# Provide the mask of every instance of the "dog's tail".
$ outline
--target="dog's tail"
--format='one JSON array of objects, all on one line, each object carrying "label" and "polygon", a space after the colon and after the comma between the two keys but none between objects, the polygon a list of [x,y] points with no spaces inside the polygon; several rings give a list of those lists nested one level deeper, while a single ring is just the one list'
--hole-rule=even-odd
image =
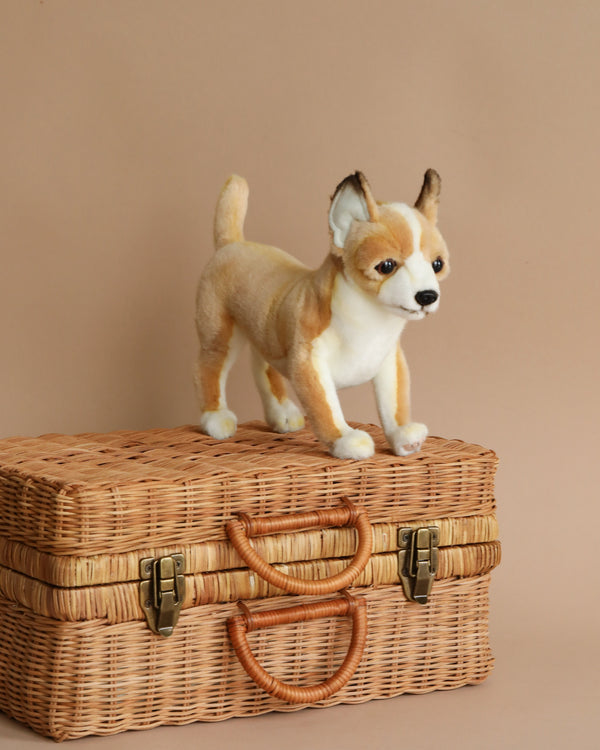
[{"label": "dog's tail", "polygon": [[245,179],[237,175],[232,175],[224,185],[217,203],[214,222],[214,242],[216,251],[227,244],[244,240],[243,227],[247,210],[249,189]]}]

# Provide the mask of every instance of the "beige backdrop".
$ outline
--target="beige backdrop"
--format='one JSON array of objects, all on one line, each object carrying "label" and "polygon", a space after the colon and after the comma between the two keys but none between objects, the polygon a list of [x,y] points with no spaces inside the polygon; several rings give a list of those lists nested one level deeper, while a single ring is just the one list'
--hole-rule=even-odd
[{"label": "beige backdrop", "polygon": [[[284,247],[309,264],[319,264],[326,250],[328,197],[339,180],[358,167],[366,173],[379,199],[414,200],[425,168],[433,165],[444,179],[440,222],[450,247],[453,267],[438,315],[407,330],[406,345],[414,383],[414,413],[432,432],[487,444],[502,457],[497,489],[505,559],[495,578],[491,627],[498,669],[481,688],[363,705],[129,735],[126,746],[162,747],[166,742],[208,747],[360,748],[365,747],[596,748],[599,651],[598,498],[598,178],[600,163],[600,4],[592,1],[423,2],[230,0],[226,2],[180,1],[4,0],[0,7],[0,212],[2,247],[0,285],[0,436],[168,426],[197,420],[191,375],[195,352],[193,305],[196,279],[211,251],[212,211],[221,182],[234,170],[247,177],[252,190],[247,236]],[[231,376],[230,403],[242,419],[259,416],[259,403],[243,360]],[[348,418],[377,421],[371,391],[365,386],[342,396]],[[0,721],[1,749],[35,747],[45,742],[3,717]],[[85,741],[85,747],[121,748],[124,738]]]}]

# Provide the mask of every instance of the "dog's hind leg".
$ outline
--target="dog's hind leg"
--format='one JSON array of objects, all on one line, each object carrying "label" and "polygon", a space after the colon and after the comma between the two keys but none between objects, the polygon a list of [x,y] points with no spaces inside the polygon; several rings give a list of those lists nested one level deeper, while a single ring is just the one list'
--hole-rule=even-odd
[{"label": "dog's hind leg", "polygon": [[198,321],[198,329],[200,348],[195,379],[199,404],[201,409],[200,427],[203,432],[216,439],[224,439],[232,436],[237,428],[237,419],[234,413],[228,409],[226,398],[226,382],[230,369],[238,354],[244,339],[241,333],[231,319],[222,322],[218,330],[210,331],[206,321]]},{"label": "dog's hind leg", "polygon": [[304,427],[304,417],[296,405],[287,395],[285,381],[282,375],[276,370],[253,348],[252,355],[253,375],[264,407],[265,420],[272,430],[279,433],[285,433],[295,431]]}]

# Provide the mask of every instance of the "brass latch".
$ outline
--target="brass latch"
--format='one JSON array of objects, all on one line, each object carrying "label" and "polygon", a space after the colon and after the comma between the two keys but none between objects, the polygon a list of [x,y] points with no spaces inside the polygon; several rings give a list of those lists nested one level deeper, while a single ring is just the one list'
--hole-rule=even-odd
[{"label": "brass latch", "polygon": [[183,554],[174,554],[157,559],[147,558],[140,560],[140,602],[151,630],[156,633],[166,637],[171,635],[178,619],[185,593],[185,586],[184,569],[185,563]]},{"label": "brass latch", "polygon": [[406,597],[410,600],[422,604],[426,604],[431,590],[433,581],[438,568],[439,527],[434,526],[414,529],[409,527],[399,529],[398,535],[399,557],[399,572]]}]

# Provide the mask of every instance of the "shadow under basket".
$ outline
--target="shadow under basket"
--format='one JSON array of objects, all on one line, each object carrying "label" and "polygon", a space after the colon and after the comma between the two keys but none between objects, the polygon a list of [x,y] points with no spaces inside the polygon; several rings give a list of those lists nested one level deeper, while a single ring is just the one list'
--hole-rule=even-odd
[{"label": "shadow under basket", "polygon": [[278,711],[288,711],[454,688],[483,681],[494,666],[488,638],[489,574],[500,561],[493,488],[497,459],[493,451],[463,442],[430,437],[421,453],[402,459],[391,454],[378,427],[366,426],[375,439],[377,454],[364,462],[340,461],[324,453],[308,430],[285,436],[272,435],[259,422],[241,426],[233,440],[217,442],[190,428],[0,440],[0,622],[0,708],[10,716],[57,740]]}]

